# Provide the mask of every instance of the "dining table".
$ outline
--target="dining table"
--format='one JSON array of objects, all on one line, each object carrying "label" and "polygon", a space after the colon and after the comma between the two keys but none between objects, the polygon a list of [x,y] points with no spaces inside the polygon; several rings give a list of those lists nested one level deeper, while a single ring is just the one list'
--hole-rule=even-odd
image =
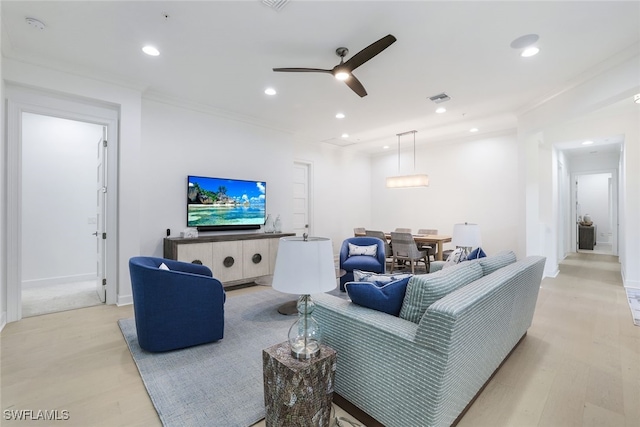
[{"label": "dining table", "polygon": [[[452,242],[452,236],[446,235],[415,234],[412,235],[417,244],[428,244],[426,245],[436,244],[437,246],[436,260],[441,261],[443,260],[443,249],[444,243]],[[389,242],[391,240],[391,232],[385,232],[385,236]],[[362,236],[366,236],[366,233],[355,233],[355,237]]]}]

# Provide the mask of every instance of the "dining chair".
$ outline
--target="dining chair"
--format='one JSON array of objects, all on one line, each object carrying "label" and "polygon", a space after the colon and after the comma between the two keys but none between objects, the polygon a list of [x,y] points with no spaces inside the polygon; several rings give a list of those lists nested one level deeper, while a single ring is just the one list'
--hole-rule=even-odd
[{"label": "dining chair", "polygon": [[[436,260],[437,248],[427,244],[423,243],[418,244],[418,250],[427,250],[430,260]],[[419,229],[417,234],[422,235],[438,235],[438,229]]]},{"label": "dining chair", "polygon": [[392,248],[384,232],[376,230],[366,230],[365,232],[366,236],[372,237],[376,237],[380,239],[384,242],[385,256],[386,263],[392,266],[392,261],[393,257]]},{"label": "dining chair", "polygon": [[408,261],[410,265],[412,274],[415,274],[415,268],[418,262],[424,262],[426,271],[428,273],[430,269],[430,263],[428,254],[426,250],[419,250],[411,233],[391,232],[391,241],[393,256],[393,265],[395,266],[397,261]]},{"label": "dining chair", "polygon": [[396,227],[395,232],[406,233],[412,233],[412,229],[410,228],[397,228]]},{"label": "dining chair", "polygon": [[[356,269],[376,273],[385,273],[385,263],[384,242],[377,238],[366,236],[362,237],[353,237],[345,239],[342,244],[339,255],[339,265],[340,269],[344,270],[345,274],[340,277],[340,290],[344,292],[346,283],[354,280],[353,271]],[[349,244],[357,246],[367,246],[376,245],[376,251],[374,256],[359,254],[352,254]]]}]

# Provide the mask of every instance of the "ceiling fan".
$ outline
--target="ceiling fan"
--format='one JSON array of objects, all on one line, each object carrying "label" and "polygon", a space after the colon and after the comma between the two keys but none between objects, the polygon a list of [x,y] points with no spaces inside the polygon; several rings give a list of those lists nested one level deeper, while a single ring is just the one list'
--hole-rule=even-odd
[{"label": "ceiling fan", "polygon": [[340,58],[340,63],[331,69],[303,68],[272,68],[276,72],[319,72],[332,74],[336,79],[344,81],[353,91],[361,97],[365,97],[367,93],[360,81],[351,72],[380,53],[397,40],[393,35],[389,34],[368,46],[344,62],[344,57],[348,54],[349,50],[345,47],[340,47],[336,49],[336,53]]}]

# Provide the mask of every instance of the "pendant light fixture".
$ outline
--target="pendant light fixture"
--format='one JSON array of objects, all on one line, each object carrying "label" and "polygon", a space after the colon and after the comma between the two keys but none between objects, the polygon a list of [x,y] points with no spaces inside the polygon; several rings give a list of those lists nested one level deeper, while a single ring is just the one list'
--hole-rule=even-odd
[{"label": "pendant light fixture", "polygon": [[[386,188],[400,188],[423,187],[427,187],[429,184],[429,179],[427,174],[414,174],[412,175],[402,175],[387,177],[386,180]],[[414,173],[415,171],[415,163],[416,159],[415,148],[415,138],[416,130],[413,130],[397,134],[398,138],[398,171],[400,174],[400,137],[406,135],[413,134],[413,151]]]}]

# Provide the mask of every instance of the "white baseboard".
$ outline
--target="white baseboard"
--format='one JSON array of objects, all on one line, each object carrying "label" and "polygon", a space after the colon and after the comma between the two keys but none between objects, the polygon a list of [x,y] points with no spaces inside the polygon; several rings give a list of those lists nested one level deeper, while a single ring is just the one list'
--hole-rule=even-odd
[{"label": "white baseboard", "polygon": [[116,303],[117,306],[122,306],[129,305],[133,304],[133,301],[131,293],[130,295],[118,295]]},{"label": "white baseboard", "polygon": [[45,278],[40,279],[26,280],[22,281],[22,288],[33,288],[49,286],[63,284],[68,283],[72,283],[86,281],[97,280],[96,273],[87,273],[85,274],[65,276]]},{"label": "white baseboard", "polygon": [[555,270],[551,270],[549,271],[545,270],[543,276],[546,277],[555,278],[557,277],[559,273],[559,269],[557,267]]},{"label": "white baseboard", "polygon": [[633,288],[640,289],[640,281],[636,280],[627,280],[625,276],[625,273],[624,268],[621,268],[621,274],[624,288]]}]

